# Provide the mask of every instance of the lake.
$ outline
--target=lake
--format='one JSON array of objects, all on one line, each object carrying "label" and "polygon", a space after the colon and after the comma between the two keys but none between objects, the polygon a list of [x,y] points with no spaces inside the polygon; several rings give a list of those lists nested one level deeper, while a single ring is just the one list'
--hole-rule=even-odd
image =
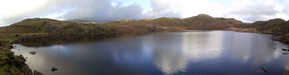
[{"label": "lake", "polygon": [[[245,33],[229,31],[192,31],[190,32],[180,32],[158,33],[135,37],[118,38],[102,40],[93,42],[65,44],[63,45],[55,45],[43,47],[29,47],[18,44],[14,44],[15,48],[11,50],[17,55],[22,55],[27,59],[26,63],[30,66],[31,69],[36,70],[46,75],[282,75],[285,71],[289,70],[289,52],[281,50],[289,45],[287,45],[271,40],[272,35],[249,33]],[[58,69],[55,73],[51,71],[52,66]],[[31,54],[34,50],[37,54]],[[265,68],[268,72],[264,72]]]}]

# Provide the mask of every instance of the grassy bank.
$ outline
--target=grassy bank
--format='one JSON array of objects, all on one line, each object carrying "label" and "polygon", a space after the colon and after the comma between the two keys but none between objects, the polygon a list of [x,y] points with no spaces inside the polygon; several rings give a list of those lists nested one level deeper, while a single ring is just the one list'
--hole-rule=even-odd
[{"label": "grassy bank", "polygon": [[1,60],[0,65],[0,75],[32,75],[32,71],[29,68],[24,62],[25,62],[25,59],[21,56],[16,56],[12,54],[14,53],[9,50],[12,48],[12,42],[8,40],[0,40],[0,62]]},{"label": "grassy bank", "polygon": [[273,39],[278,41],[282,41],[281,42],[289,44],[289,21],[287,21],[280,19],[271,19],[273,20],[263,21],[258,21],[254,23],[251,24],[251,26],[252,26],[262,33],[266,34],[270,34],[274,35],[274,38]]},{"label": "grassy bank", "polygon": [[[24,63],[25,61],[22,56],[14,56],[12,51],[11,53],[10,49],[12,48],[12,44],[18,43],[23,44],[29,46],[39,46],[55,44],[70,43],[68,42],[81,41],[98,40],[102,39],[118,37],[133,36],[146,34],[154,32],[161,32],[166,30],[158,27],[153,27],[149,25],[137,24],[133,24],[127,25],[127,22],[119,21],[120,22],[102,23],[92,23],[78,22],[60,21],[48,19],[28,19],[20,22],[7,27],[4,27],[0,28],[0,75],[32,75],[32,72],[26,64]],[[179,31],[176,29],[171,29],[167,31]]]}]

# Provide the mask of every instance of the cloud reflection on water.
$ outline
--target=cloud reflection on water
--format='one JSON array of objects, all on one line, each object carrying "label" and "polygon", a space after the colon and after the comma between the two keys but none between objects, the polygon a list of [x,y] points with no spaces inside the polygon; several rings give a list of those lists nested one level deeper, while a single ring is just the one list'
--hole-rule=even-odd
[{"label": "cloud reflection on water", "polygon": [[[229,72],[233,74],[237,72],[251,74],[257,74],[250,71],[254,71],[264,64],[270,65],[270,70],[277,71],[282,71],[281,67],[288,70],[289,61],[288,63],[289,56],[282,56],[281,48],[285,47],[280,43],[270,40],[271,36],[258,34],[242,33],[227,31],[205,31],[203,32],[189,32],[167,33],[160,33],[138,37],[113,39],[105,40],[92,43],[84,43],[64,45],[56,45],[48,47],[27,47],[20,45],[16,45],[16,48],[12,50],[17,54],[21,54],[25,57],[29,57],[27,62],[30,67],[48,75],[62,75],[68,73],[74,75],[95,73],[102,74],[107,74],[106,71],[114,72],[116,74],[141,74],[148,75],[161,73],[169,75],[174,74],[190,72],[207,72],[218,73]],[[48,66],[59,66],[63,71],[56,73],[50,73]],[[29,54],[30,51],[37,51],[36,55]],[[222,66],[222,69],[218,68]],[[243,67],[241,68],[235,68],[237,67]]]}]

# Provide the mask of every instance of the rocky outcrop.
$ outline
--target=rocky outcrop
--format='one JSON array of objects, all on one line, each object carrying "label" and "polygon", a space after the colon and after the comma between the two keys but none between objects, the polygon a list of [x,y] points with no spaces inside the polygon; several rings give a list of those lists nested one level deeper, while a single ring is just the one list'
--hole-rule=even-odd
[{"label": "rocky outcrop", "polygon": [[32,71],[25,63],[25,59],[21,56],[15,56],[10,50],[12,45],[10,41],[6,41],[0,40],[0,62],[1,60],[0,65],[0,75],[32,75]]}]

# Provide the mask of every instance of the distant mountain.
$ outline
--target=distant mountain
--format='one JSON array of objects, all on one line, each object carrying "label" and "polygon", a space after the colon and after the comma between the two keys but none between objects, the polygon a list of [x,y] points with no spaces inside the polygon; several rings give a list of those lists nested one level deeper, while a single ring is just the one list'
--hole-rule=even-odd
[{"label": "distant mountain", "polygon": [[184,19],[184,22],[188,25],[241,25],[244,24],[240,21],[236,20],[232,18],[215,18],[205,14],[200,14],[200,15],[187,18]]},{"label": "distant mountain", "polygon": [[201,14],[199,15],[187,18],[182,19],[176,18],[167,18],[165,17],[156,19],[153,21],[157,21],[158,23],[158,24],[162,25],[166,24],[167,25],[181,25],[192,26],[190,25],[205,26],[216,25],[220,26],[224,25],[227,26],[236,25],[240,25],[244,24],[240,21],[236,20],[232,18],[216,18],[205,14]]},{"label": "distant mountain", "polygon": [[[0,33],[6,32],[23,33],[57,33],[74,34],[74,32],[78,32],[84,34],[88,34],[92,32],[94,33],[98,33],[103,31],[106,32],[115,32],[121,34],[131,33],[132,34],[141,34],[150,32],[151,30],[156,31],[172,31],[195,30],[232,30],[249,31],[254,31],[256,28],[259,32],[273,34],[280,37],[277,39],[287,40],[289,36],[289,22],[281,19],[274,19],[266,21],[259,21],[252,23],[243,23],[240,21],[236,20],[232,18],[221,18],[213,17],[205,14],[201,14],[199,15],[190,17],[182,19],[180,18],[173,18],[163,17],[154,19],[132,20],[124,20],[101,23],[81,21],[61,21],[50,19],[35,18],[23,20],[23,21],[10,25],[12,26],[4,27],[0,28]],[[251,30],[245,30],[249,28],[251,28]],[[101,34],[105,36],[106,33]]]},{"label": "distant mountain", "polygon": [[[178,18],[170,18],[164,17],[155,19],[135,20],[124,20],[109,22],[105,23],[101,23],[104,24],[124,25],[138,25],[151,26],[149,27],[156,26],[162,28],[170,28],[174,27],[184,29],[207,29],[211,30],[218,29],[225,29],[234,26],[242,25],[245,24],[241,22],[232,18],[216,18],[205,14],[201,14],[199,15],[187,18],[182,19]],[[78,20],[60,21],[49,19],[34,18],[30,19],[27,19],[17,23],[11,25],[11,26],[21,28],[26,27],[26,29],[21,29],[16,31],[23,32],[27,32],[31,31],[35,32],[52,31],[56,31],[58,27],[73,25],[82,25],[85,23],[94,23],[94,22],[82,20]],[[27,27],[30,26],[34,26],[30,28]],[[39,28],[37,29],[30,29],[32,28]],[[19,31],[22,30],[24,31]]]},{"label": "distant mountain", "polygon": [[115,20],[101,20],[87,19],[69,19],[71,20],[66,20],[66,21],[79,22],[91,22],[102,23],[111,22]]},{"label": "distant mountain", "polygon": [[[178,18],[168,18],[164,17],[155,19],[131,20],[124,20],[102,23],[91,22],[87,22],[87,20],[77,20],[61,21],[50,19],[42,18],[38,18],[26,19],[20,22],[11,25],[6,27],[0,27],[0,49],[0,56],[5,55],[0,61],[9,62],[3,65],[16,65],[11,63],[12,62],[18,66],[20,65],[16,63],[25,63],[21,58],[20,61],[15,61],[16,57],[13,56],[13,53],[3,53],[3,51],[9,51],[9,48],[13,48],[12,43],[20,43],[24,45],[41,45],[41,46],[45,45],[56,44],[75,41],[79,41],[103,39],[108,38],[124,36],[133,36],[146,34],[156,32],[172,32],[190,30],[228,30],[254,32],[258,32],[272,34],[274,35],[274,39],[282,42],[289,43],[289,22],[281,19],[274,19],[266,21],[259,21],[252,23],[243,23],[239,21],[232,18],[218,18],[214,17],[204,14],[182,19]],[[18,67],[7,70],[8,75],[10,71],[12,75],[17,74],[23,74],[18,72],[22,72],[23,66]],[[8,58],[10,58],[14,60],[5,60]],[[10,54],[9,57],[7,57],[7,54]],[[2,48],[1,46],[6,46]],[[3,50],[7,48],[8,50]],[[0,67],[0,69],[4,67]]]}]

